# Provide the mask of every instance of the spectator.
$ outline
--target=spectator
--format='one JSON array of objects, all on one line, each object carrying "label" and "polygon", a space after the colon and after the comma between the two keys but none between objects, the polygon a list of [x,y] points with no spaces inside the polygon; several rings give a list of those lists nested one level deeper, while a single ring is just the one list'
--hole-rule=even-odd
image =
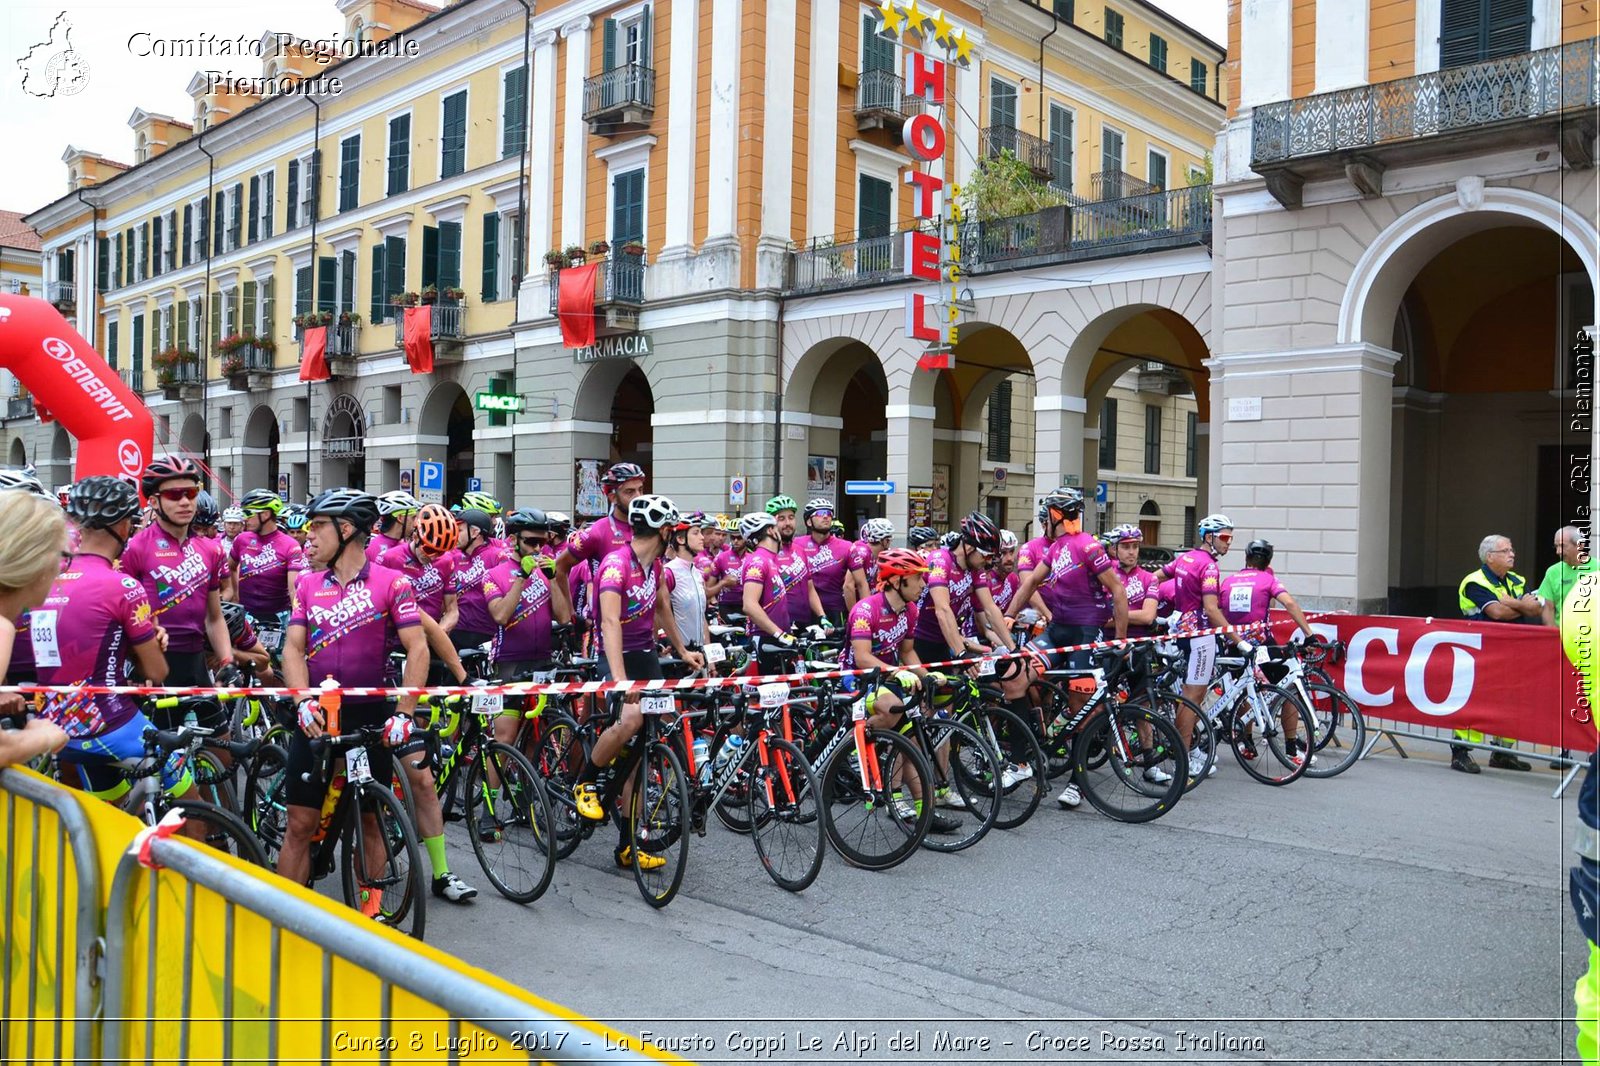
[{"label": "spectator", "polygon": [[[8,670],[17,633],[17,619],[43,602],[60,570],[66,542],[66,523],[60,508],[50,498],[22,491],[0,492],[0,676]],[[0,767],[31,760],[37,756],[58,750],[68,740],[64,731],[53,723],[40,718],[29,721],[21,731],[0,731]],[[18,715],[25,705],[22,697],[16,694],[0,697],[0,714]]]},{"label": "spectator", "polygon": [[[1543,608],[1536,595],[1527,591],[1526,580],[1512,569],[1516,556],[1511,541],[1503,535],[1491,534],[1481,541],[1479,551],[1481,566],[1464,577],[1458,586],[1459,605],[1464,617],[1471,620],[1531,624],[1540,624]],[[1480,771],[1465,745],[1452,745],[1451,767],[1457,771],[1476,774]],[[1493,752],[1489,759],[1489,767],[1524,771],[1531,770],[1531,765],[1508,752]],[[1455,738],[1482,744],[1484,735],[1475,730],[1454,730]],[[1496,738],[1495,742],[1510,747],[1516,742],[1506,738]]]},{"label": "spectator", "polygon": [[1536,594],[1542,602],[1542,621],[1544,625],[1559,627],[1563,604],[1581,574],[1596,569],[1596,562],[1589,557],[1586,545],[1586,534],[1577,527],[1568,525],[1561,528],[1555,533],[1555,548],[1559,558],[1546,572]]}]

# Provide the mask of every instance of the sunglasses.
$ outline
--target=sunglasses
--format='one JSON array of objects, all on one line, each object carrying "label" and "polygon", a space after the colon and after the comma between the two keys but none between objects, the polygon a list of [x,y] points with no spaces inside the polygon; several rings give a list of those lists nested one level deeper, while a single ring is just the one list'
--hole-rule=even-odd
[{"label": "sunglasses", "polygon": [[187,488],[171,488],[159,490],[160,497],[169,502],[177,502],[183,500],[196,500],[200,490],[197,486]]},{"label": "sunglasses", "polygon": [[1230,543],[1234,538],[1232,533],[1221,533],[1215,534],[1217,541],[1224,543]]}]

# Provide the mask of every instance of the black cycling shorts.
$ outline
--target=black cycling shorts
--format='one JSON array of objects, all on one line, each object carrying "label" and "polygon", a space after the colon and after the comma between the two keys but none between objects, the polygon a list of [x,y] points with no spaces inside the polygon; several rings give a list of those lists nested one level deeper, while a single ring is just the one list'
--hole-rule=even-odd
[{"label": "black cycling shorts", "polygon": [[[1050,648],[1087,644],[1100,641],[1102,637],[1100,626],[1052,624],[1047,627],[1046,638]],[[1086,649],[1072,652],[1052,654],[1053,668],[1062,669],[1085,670],[1093,666],[1092,651]]]},{"label": "black cycling shorts", "polygon": [[[290,739],[287,763],[286,804],[320,809],[326,795],[329,782],[315,773],[319,759],[312,751],[310,739],[296,726]],[[381,726],[394,714],[394,703],[386,699],[347,699],[343,701],[340,713],[341,731],[346,733],[364,726]],[[368,761],[372,776],[381,786],[390,787],[393,779],[393,760],[387,747],[380,743],[367,746]],[[303,780],[302,774],[311,774],[312,781]]]}]

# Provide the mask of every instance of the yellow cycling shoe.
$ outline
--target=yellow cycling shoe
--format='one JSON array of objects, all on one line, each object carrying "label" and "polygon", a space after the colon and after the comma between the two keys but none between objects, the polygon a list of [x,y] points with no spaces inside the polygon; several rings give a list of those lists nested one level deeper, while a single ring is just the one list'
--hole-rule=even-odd
[{"label": "yellow cycling shoe", "polygon": [[[641,851],[638,857],[638,864],[641,870],[654,870],[666,865],[666,859],[661,856]],[[633,850],[631,846],[625,846],[616,850],[615,855],[617,864],[620,868],[629,869],[633,867]]]},{"label": "yellow cycling shoe", "polygon": [[596,786],[592,783],[581,783],[574,787],[574,796],[577,809],[581,816],[590,821],[604,821],[605,813],[600,803]]}]

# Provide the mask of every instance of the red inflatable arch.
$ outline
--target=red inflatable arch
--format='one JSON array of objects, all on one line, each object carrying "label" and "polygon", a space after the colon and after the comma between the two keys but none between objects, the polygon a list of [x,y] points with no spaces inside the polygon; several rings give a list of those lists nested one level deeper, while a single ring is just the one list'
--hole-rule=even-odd
[{"label": "red inflatable arch", "polygon": [[0,365],[11,371],[35,398],[40,411],[46,411],[74,438],[76,445],[75,479],[98,474],[139,476],[153,454],[154,420],[138,397],[51,304],[39,298],[0,294]]}]

